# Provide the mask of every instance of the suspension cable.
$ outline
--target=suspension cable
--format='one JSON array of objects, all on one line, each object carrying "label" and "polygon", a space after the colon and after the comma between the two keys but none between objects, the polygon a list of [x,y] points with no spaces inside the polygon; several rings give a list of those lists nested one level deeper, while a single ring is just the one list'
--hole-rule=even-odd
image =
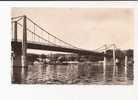
[{"label": "suspension cable", "polygon": [[10,19],[14,20],[12,19],[17,19],[21,17],[24,17],[22,16],[16,16],[18,17],[13,17]]},{"label": "suspension cable", "polygon": [[29,18],[27,16],[27,19],[37,26],[39,28],[51,36],[64,43],[67,45],[68,45],[74,48],[78,48],[74,46],[58,38],[47,31],[41,27],[39,27],[41,26],[37,24]]},{"label": "suspension cable", "polygon": [[[35,35],[39,38],[43,40],[52,44],[52,45],[59,46],[55,44],[42,37],[33,32],[29,29],[27,28],[28,31]],[[21,25],[19,26],[23,27],[23,25],[19,23],[16,24]]]}]

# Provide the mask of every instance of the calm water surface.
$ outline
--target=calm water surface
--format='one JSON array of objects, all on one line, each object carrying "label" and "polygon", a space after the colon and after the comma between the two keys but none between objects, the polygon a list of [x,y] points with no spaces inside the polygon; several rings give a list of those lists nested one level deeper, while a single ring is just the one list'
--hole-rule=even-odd
[{"label": "calm water surface", "polygon": [[117,66],[116,69],[117,69],[115,75],[113,75],[113,65],[110,65],[106,66],[106,70],[104,75],[103,69],[103,65],[102,64],[84,63],[73,64],[63,65],[44,65],[40,63],[37,63],[33,65],[29,65],[28,68],[27,76],[26,81],[27,84],[82,84],[86,85],[89,84],[93,84],[116,85],[129,85],[133,84],[133,66],[129,66],[127,67],[127,71],[125,71],[125,67],[123,66]]}]

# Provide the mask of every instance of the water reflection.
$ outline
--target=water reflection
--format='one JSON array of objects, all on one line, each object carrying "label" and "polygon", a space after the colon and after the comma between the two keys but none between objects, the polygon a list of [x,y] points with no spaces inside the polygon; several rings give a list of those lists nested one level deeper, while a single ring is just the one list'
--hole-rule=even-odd
[{"label": "water reflection", "polygon": [[121,84],[132,84],[133,76],[133,66],[128,66],[127,69],[127,74],[126,76],[125,70],[125,66],[116,66],[116,72],[114,77],[113,74],[113,65],[107,65],[106,67],[105,74],[103,74],[103,66],[102,64],[84,63],[74,64],[62,65],[52,65],[46,64],[44,65],[40,63],[36,63],[38,64],[30,65],[29,64],[28,69],[26,81],[27,84]]}]

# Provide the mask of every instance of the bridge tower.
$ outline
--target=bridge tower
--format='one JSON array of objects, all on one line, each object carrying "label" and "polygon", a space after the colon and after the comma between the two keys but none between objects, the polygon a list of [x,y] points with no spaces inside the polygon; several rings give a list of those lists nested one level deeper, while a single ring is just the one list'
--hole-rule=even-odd
[{"label": "bridge tower", "polygon": [[128,57],[126,53],[125,56],[125,63],[124,72],[126,80],[127,80],[127,73],[128,61]]},{"label": "bridge tower", "polygon": [[115,78],[117,72],[116,59],[115,48],[115,44],[112,44],[113,48],[113,78]]},{"label": "bridge tower", "polygon": [[103,80],[106,81],[105,77],[106,79],[106,69],[107,63],[107,59],[105,55],[106,55],[107,45],[105,43],[104,48],[104,56],[103,69]]},{"label": "bridge tower", "polygon": [[[19,83],[24,83],[25,77],[26,79],[27,71],[27,26],[26,17],[24,14],[23,19],[23,36],[22,43],[22,47],[21,47],[17,45],[15,45],[12,49],[14,53],[15,57],[14,55],[13,64],[13,69],[12,82],[14,83],[21,84]],[[17,30],[18,26],[17,28],[17,23],[15,20],[14,25],[14,41],[17,42],[17,32],[18,32]]]}]

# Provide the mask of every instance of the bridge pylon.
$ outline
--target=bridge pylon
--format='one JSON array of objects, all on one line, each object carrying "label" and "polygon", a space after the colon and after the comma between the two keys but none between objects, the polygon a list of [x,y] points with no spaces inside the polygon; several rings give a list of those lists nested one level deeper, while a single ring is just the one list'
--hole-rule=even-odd
[{"label": "bridge pylon", "polygon": [[[25,15],[21,17],[23,17],[23,33],[22,46],[20,46],[22,47],[18,46],[18,42],[12,49],[13,50],[15,57],[14,55],[13,64],[13,75],[12,75],[13,77],[12,82],[14,83],[21,84],[19,83],[24,83],[27,75],[27,26],[26,17]],[[17,22],[14,22],[14,39],[16,43],[17,41]]]},{"label": "bridge pylon", "polygon": [[[106,76],[106,68],[107,62],[107,58],[108,57],[104,56],[103,67],[103,79],[105,82],[106,78],[105,80]],[[104,48],[104,55],[106,55],[107,45],[105,43]]]}]

